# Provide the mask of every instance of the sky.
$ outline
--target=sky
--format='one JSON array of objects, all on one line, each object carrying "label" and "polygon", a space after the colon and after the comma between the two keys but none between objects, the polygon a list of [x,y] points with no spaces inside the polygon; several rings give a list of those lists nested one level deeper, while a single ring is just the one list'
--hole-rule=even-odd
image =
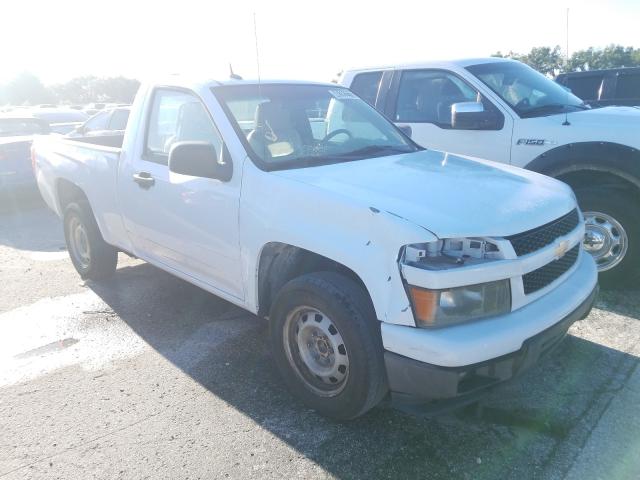
[{"label": "sky", "polygon": [[[345,68],[426,60],[488,56],[497,51],[527,52],[534,46],[566,45],[566,12],[569,8],[569,52],[593,46],[602,47],[612,43],[640,47],[640,0],[606,0],[466,1],[395,1],[389,2],[334,0],[299,1],[281,0],[139,1],[133,0],[4,0],[0,22],[0,84],[25,70],[36,74],[47,84],[62,82],[79,75],[113,76],[122,75],[144,80],[175,73],[225,79],[228,75],[228,64],[232,63],[234,71],[246,78],[257,78],[259,62],[261,78],[329,80]],[[254,31],[254,13],[256,17],[258,56]]]}]

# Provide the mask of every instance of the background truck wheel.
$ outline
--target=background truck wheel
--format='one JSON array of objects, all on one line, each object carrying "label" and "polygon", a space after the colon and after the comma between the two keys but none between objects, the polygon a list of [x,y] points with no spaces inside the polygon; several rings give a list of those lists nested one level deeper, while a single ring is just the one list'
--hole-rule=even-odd
[{"label": "background truck wheel", "polygon": [[598,266],[600,282],[608,286],[621,285],[639,277],[640,233],[640,212],[637,199],[630,195],[621,193],[616,190],[577,189],[576,194],[580,207],[585,217],[586,227],[586,232],[584,244],[586,251],[592,254]]},{"label": "background truck wheel", "polygon": [[117,250],[104,241],[88,204],[84,203],[71,203],[65,208],[64,217],[64,231],[68,251],[74,266],[83,279],[99,280],[110,276],[115,272],[117,264]]},{"label": "background truck wheel", "polygon": [[362,415],[381,401],[387,391],[387,385],[379,323],[365,291],[353,281],[342,275],[331,272],[319,272],[298,277],[288,282],[277,295],[270,313],[270,340],[275,361],[285,383],[293,394],[321,414],[339,420],[348,420]]}]

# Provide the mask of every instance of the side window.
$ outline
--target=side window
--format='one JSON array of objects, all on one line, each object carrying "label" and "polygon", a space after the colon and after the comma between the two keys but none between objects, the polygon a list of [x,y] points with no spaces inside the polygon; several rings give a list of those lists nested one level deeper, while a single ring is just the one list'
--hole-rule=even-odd
[{"label": "side window", "polygon": [[573,94],[583,100],[596,100],[600,99],[601,89],[602,89],[603,77],[595,75],[590,75],[588,76],[581,76],[569,77],[567,80],[568,87]]},{"label": "side window", "polygon": [[117,109],[112,112],[109,128],[111,130],[125,130],[127,123],[129,115],[129,109]]},{"label": "side window", "polygon": [[433,123],[444,128],[451,127],[451,107],[454,103],[472,101],[476,101],[480,98],[479,93],[456,76],[447,72],[436,70],[409,70],[403,72],[400,80],[398,97],[394,119],[400,122]]},{"label": "side window", "polygon": [[223,143],[220,135],[208,114],[205,107],[195,95],[186,92],[166,89],[159,89],[154,93],[152,106],[150,111],[145,150],[145,159],[164,164],[168,164],[168,153],[174,143],[184,141],[206,141],[213,145],[218,155],[222,155]]},{"label": "side window", "polygon": [[109,118],[109,112],[100,112],[88,120],[85,124],[85,131],[91,131],[106,130]]},{"label": "side window", "polygon": [[367,72],[358,74],[355,76],[350,88],[354,92],[371,105],[375,105],[376,100],[382,76],[382,72]]},{"label": "side window", "polygon": [[640,98],[640,73],[635,73],[631,74],[620,74],[617,79],[616,94],[616,98],[625,99]]}]

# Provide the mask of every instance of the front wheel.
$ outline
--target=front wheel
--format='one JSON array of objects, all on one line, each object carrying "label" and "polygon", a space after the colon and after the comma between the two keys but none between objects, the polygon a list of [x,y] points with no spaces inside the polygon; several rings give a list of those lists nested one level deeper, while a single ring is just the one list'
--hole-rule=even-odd
[{"label": "front wheel", "polygon": [[366,293],[360,286],[350,279],[332,272],[320,272],[301,276],[288,282],[277,295],[270,314],[270,338],[274,359],[285,383],[291,392],[307,405],[325,416],[340,420],[347,420],[360,416],[380,402],[387,389],[379,324]]},{"label": "front wheel", "polygon": [[586,189],[579,190],[575,192],[585,219],[585,233],[584,246],[585,250],[592,255],[598,267],[601,282],[610,285],[626,283],[638,276],[638,256],[640,252],[640,211],[637,200],[631,196],[614,191]]}]

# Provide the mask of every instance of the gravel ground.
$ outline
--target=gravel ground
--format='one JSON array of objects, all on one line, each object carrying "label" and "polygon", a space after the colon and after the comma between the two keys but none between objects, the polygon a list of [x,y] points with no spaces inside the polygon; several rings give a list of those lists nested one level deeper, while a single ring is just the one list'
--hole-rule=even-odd
[{"label": "gravel ground", "polygon": [[640,478],[640,425],[637,414],[640,403],[640,299],[639,290],[603,292],[590,317],[574,325],[560,349],[520,379],[497,388],[478,408],[470,408],[433,418],[415,417],[383,406],[362,418],[344,425],[328,421],[296,402],[283,388],[269,357],[266,322],[147,264],[122,255],[115,279],[101,284],[80,281],[67,256],[58,219],[37,202],[16,209],[6,208],[0,219],[0,478],[109,478],[463,478],[538,478],[551,479]]}]

